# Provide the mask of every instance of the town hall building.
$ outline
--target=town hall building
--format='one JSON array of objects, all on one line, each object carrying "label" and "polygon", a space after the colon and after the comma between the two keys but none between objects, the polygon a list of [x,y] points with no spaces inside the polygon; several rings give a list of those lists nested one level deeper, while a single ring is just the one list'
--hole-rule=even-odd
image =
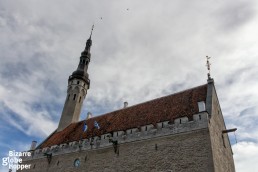
[{"label": "town hall building", "polygon": [[41,143],[36,147],[34,142],[30,150],[32,157],[23,157],[23,164],[31,164],[31,168],[23,171],[38,172],[235,172],[232,149],[230,143],[215,87],[214,80],[208,75],[207,83],[184,90],[162,97],[135,105],[129,106],[125,103],[124,108],[98,116],[93,117],[89,114],[86,120],[79,121],[81,110],[91,83],[87,72],[91,58],[90,49],[92,45],[91,35],[86,44],[85,50],[81,54],[78,67],[68,79],[68,86],[66,99],[57,129],[51,134]]}]

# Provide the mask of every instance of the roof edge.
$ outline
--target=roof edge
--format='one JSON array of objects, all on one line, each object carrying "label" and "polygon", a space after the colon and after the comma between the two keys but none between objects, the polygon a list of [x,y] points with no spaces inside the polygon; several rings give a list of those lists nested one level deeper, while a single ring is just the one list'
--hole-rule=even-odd
[{"label": "roof edge", "polygon": [[[133,108],[133,107],[141,105],[147,103],[161,99],[167,97],[174,95],[176,95],[184,92],[187,91],[201,87],[206,86],[204,85],[208,85],[207,83],[205,84],[194,87],[184,90],[174,93],[164,96],[160,97],[150,100],[136,104],[128,107],[116,110],[102,114],[101,114],[97,116],[95,116],[91,118],[90,119],[98,118],[102,116],[108,115],[108,114],[124,110],[125,109]],[[88,119],[86,119],[82,120],[75,123],[78,123],[88,120]]]}]

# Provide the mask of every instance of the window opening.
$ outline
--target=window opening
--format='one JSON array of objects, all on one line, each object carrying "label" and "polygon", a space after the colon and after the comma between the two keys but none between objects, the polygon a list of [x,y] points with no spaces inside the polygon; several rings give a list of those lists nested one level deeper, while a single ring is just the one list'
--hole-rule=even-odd
[{"label": "window opening", "polygon": [[76,96],[76,94],[74,94],[73,100],[75,100]]}]

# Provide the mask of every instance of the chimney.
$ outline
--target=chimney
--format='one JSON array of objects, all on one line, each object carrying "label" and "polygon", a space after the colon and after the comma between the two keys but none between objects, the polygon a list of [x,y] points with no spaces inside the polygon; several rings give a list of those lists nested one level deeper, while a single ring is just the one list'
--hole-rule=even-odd
[{"label": "chimney", "polygon": [[35,150],[36,149],[37,141],[32,141],[31,145],[30,150]]},{"label": "chimney", "polygon": [[86,120],[92,118],[92,114],[93,113],[89,112],[88,111]]},{"label": "chimney", "polygon": [[124,108],[127,108],[128,106],[128,102],[124,102]]}]

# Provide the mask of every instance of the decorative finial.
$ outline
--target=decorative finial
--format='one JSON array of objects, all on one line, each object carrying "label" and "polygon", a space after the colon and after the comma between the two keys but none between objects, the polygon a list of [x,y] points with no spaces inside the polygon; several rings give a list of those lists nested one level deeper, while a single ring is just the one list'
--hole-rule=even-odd
[{"label": "decorative finial", "polygon": [[211,79],[210,74],[210,70],[211,62],[210,64],[209,60],[211,57],[206,56],[207,60],[206,65],[208,70],[208,74],[206,75],[208,75],[208,79]]},{"label": "decorative finial", "polygon": [[90,38],[91,40],[92,33],[94,28],[94,24],[93,23],[91,31]]},{"label": "decorative finial", "polygon": [[85,51],[88,52],[90,52],[90,48],[92,44],[92,42],[91,38],[94,27],[94,25],[93,23],[90,36],[86,43]]}]

